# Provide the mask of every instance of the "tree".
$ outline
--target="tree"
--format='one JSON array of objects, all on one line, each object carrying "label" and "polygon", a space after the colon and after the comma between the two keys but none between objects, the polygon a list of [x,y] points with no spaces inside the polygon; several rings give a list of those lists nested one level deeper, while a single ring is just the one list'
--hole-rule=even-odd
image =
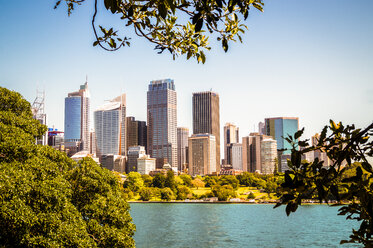
[{"label": "tree", "polygon": [[[227,52],[229,42],[238,40],[242,42],[242,35],[247,27],[242,22],[247,19],[249,12],[251,6],[263,12],[263,4],[262,0],[239,0],[235,1],[217,0],[208,1],[176,0],[133,1],[123,0],[103,0],[106,10],[119,17],[123,22],[123,29],[132,29],[136,35],[147,40],[155,45],[155,49],[160,53],[166,50],[170,52],[174,58],[180,55],[186,55],[188,60],[192,56],[199,62],[205,63],[205,56],[204,51],[210,50],[207,33],[216,36],[217,40],[220,41],[225,52]],[[94,13],[92,17],[92,26],[96,40],[93,44],[94,46],[98,45],[108,51],[114,51],[122,47],[130,46],[130,37],[120,35],[118,30],[114,31],[113,27],[105,28],[99,24],[97,29],[96,22],[98,0],[94,0]],[[69,16],[75,7],[89,1],[83,0],[56,0],[55,9],[59,6],[61,2],[65,3],[67,7]]]},{"label": "tree", "polygon": [[82,218],[86,223],[86,228],[89,235],[93,237],[99,247],[105,247],[135,245],[132,237],[134,234],[134,224],[131,223],[132,220],[129,214],[129,206],[124,199],[123,191],[121,191],[119,182],[112,172],[102,168],[90,158],[85,158],[80,161],[76,167],[69,171],[67,177],[72,188],[72,202],[80,213]]},{"label": "tree", "polygon": [[248,195],[247,199],[255,199],[255,196],[253,192],[250,192]]},{"label": "tree", "polygon": [[200,187],[204,187],[205,185],[205,184],[200,177],[197,177],[193,180],[192,180],[191,184],[198,189]]},{"label": "tree", "polygon": [[218,181],[218,177],[216,176],[205,176],[203,179],[205,183],[205,187],[210,187],[214,186],[217,182]]},{"label": "tree", "polygon": [[140,199],[143,201],[148,201],[152,198],[153,194],[153,189],[149,187],[144,187],[139,190]]},{"label": "tree", "polygon": [[177,200],[184,200],[190,197],[191,195],[191,191],[188,187],[183,185],[179,185],[177,188]]},{"label": "tree", "polygon": [[186,174],[183,174],[179,176],[183,181],[183,184],[186,186],[191,187],[192,185],[192,177],[190,175]]},{"label": "tree", "polygon": [[134,192],[136,192],[141,189],[144,185],[144,182],[140,173],[136,172],[130,172],[127,176],[126,180],[124,181],[123,186],[125,188],[127,188]]},{"label": "tree", "polygon": [[170,201],[174,199],[175,199],[174,193],[170,188],[166,187],[162,189],[161,189],[160,193],[161,195],[161,199],[163,200]]},{"label": "tree", "polygon": [[167,176],[165,180],[165,187],[167,187],[174,191],[176,190],[176,183],[174,173],[172,170],[168,170],[170,171],[167,171]]},{"label": "tree", "polygon": [[78,164],[64,154],[49,147],[35,145],[35,139],[45,133],[47,128],[32,118],[30,105],[20,94],[0,87],[0,244],[5,247],[61,247],[65,246],[76,247],[80,246],[89,247],[110,247],[115,246],[134,247],[134,242],[133,238],[135,227],[129,214],[129,206],[124,200],[118,179],[109,171],[100,167],[90,159],[84,160]]},{"label": "tree", "polygon": [[224,185],[230,185],[235,189],[237,189],[239,185],[239,181],[235,176],[231,175],[223,175],[223,177],[222,175],[218,181],[219,184],[223,186]]},{"label": "tree", "polygon": [[218,200],[221,201],[226,201],[230,198],[232,197],[236,197],[236,193],[232,186],[230,185],[226,185],[222,186],[220,185],[216,185],[212,187],[212,191],[215,197],[218,197]]},{"label": "tree", "polygon": [[[281,198],[279,203],[275,207],[286,204],[286,211],[287,215],[297,210],[298,206],[302,204],[302,200],[310,198],[316,195],[320,202],[328,202],[331,196],[337,200],[339,205],[347,201],[348,204],[339,209],[339,215],[347,215],[346,219],[354,219],[361,222],[358,230],[353,230],[349,240],[342,240],[341,243],[351,242],[358,242],[364,244],[365,247],[373,247],[373,170],[368,158],[373,158],[373,141],[369,140],[373,133],[373,123],[363,130],[356,129],[354,125],[349,125],[345,126],[341,123],[336,124],[332,119],[329,126],[325,126],[322,131],[318,143],[314,146],[310,146],[307,140],[299,140],[304,131],[304,128],[293,135],[284,138],[292,145],[291,154],[291,158],[288,162],[290,170],[285,173],[284,177],[284,181],[279,189]],[[302,155],[312,151],[316,151],[325,152],[332,163],[329,167],[324,167],[323,162],[316,158],[315,160],[311,162],[301,159]],[[356,173],[345,173],[353,168]],[[300,151],[299,146],[303,147]]]},{"label": "tree", "polygon": [[166,187],[165,186],[166,177],[161,173],[159,173],[155,175],[153,179],[153,187],[162,188]]},{"label": "tree", "polygon": [[149,187],[151,187],[153,182],[153,178],[149,175],[148,174],[144,174],[140,176],[142,177],[144,184],[144,186]]}]

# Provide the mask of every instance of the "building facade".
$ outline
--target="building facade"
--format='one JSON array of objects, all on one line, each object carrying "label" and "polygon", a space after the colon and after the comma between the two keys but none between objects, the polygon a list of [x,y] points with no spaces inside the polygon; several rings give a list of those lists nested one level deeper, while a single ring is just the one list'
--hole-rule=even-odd
[{"label": "building facade", "polygon": [[211,174],[220,170],[217,169],[216,156],[216,148],[215,137],[210,134],[194,134],[188,139],[189,161],[189,166],[188,173],[193,176],[200,175],[202,176]]},{"label": "building facade", "polygon": [[243,170],[242,151],[242,144],[238,143],[232,143],[228,145],[228,153],[227,151],[229,162],[230,160],[230,164],[234,170],[238,170],[242,171]]},{"label": "building facade", "polygon": [[146,122],[144,121],[139,121],[134,118],[136,117],[126,117],[126,139],[127,145],[126,143],[127,151],[130,147],[135,146],[144,146],[146,151],[147,145],[147,129]]},{"label": "building facade", "polygon": [[287,137],[289,135],[293,136],[299,129],[299,121],[298,117],[278,117],[274,118],[265,118],[265,127],[266,135],[270,136],[277,141],[277,150],[287,149],[288,150],[278,152],[278,161],[280,161],[279,166],[279,171],[281,172],[288,171],[287,160],[291,152],[291,144],[286,141],[283,137]]},{"label": "building facade", "polygon": [[261,141],[261,166],[260,173],[263,174],[273,174],[277,165],[276,166],[277,154],[277,141],[271,138],[266,138]]},{"label": "building facade", "polygon": [[178,161],[178,171],[183,172],[184,172],[187,167],[188,163],[187,151],[188,147],[189,129],[184,127],[178,127],[177,130],[177,135]]},{"label": "building facade", "polygon": [[106,103],[99,108],[94,112],[94,121],[96,141],[96,153],[98,157],[111,154],[114,155],[126,155],[126,134],[125,136],[126,124],[125,120],[126,114],[126,96],[127,95],[123,94]]},{"label": "building facade", "polygon": [[[242,161],[243,171],[246,171],[254,173],[254,172],[258,172],[262,171],[262,141],[266,139],[272,139],[271,137],[266,135],[262,135],[258,133],[250,133],[249,136],[245,137],[242,138]],[[277,148],[277,143],[276,146]]]},{"label": "building facade", "polygon": [[230,146],[230,144],[239,143],[239,128],[234,125],[235,124],[230,123],[226,123],[224,127],[224,160],[223,164],[227,164],[232,165],[232,160],[231,162],[229,154],[228,151],[228,146]]},{"label": "building facade", "polygon": [[89,132],[90,120],[89,116],[90,110],[90,94],[88,88],[88,84],[87,82],[83,85],[81,85],[79,91],[75,92],[68,93],[68,97],[65,98],[65,113],[64,130],[65,146],[77,146],[77,151],[84,150],[89,150]]},{"label": "building facade", "polygon": [[[206,133],[211,134],[215,137],[216,149],[215,156],[216,154],[216,165],[217,171],[220,171],[220,162],[221,164],[220,155],[220,128],[219,99],[219,95],[214,92],[209,91],[203,92],[193,93],[193,103],[192,107],[193,117],[193,134],[204,134]],[[188,162],[191,163],[191,161]]]},{"label": "building facade", "polygon": [[147,174],[149,175],[151,171],[155,171],[156,159],[154,158],[150,158],[150,156],[148,155],[137,159],[137,163],[138,173],[142,174],[140,175]]},{"label": "building facade", "polygon": [[127,156],[127,167],[126,172],[128,173],[134,171],[132,172],[137,172],[138,170],[138,162],[137,164],[138,158],[146,157],[145,147],[141,146],[133,146],[129,148]]},{"label": "building facade", "polygon": [[161,80],[151,81],[148,88],[147,97],[147,121],[148,125],[147,132],[147,146],[150,156],[157,159],[156,168],[162,168],[165,160],[173,166],[177,166],[177,98],[174,81],[170,79]]}]

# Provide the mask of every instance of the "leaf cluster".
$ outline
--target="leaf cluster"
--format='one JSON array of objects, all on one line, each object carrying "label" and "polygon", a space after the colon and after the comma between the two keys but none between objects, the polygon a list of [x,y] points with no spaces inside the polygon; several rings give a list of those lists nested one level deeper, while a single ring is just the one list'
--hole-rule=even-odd
[{"label": "leaf cluster", "polygon": [[[155,49],[159,54],[169,50],[174,60],[177,56],[186,55],[188,59],[192,57],[199,62],[205,63],[206,58],[205,51],[210,50],[207,33],[216,36],[217,40],[221,42],[223,50],[227,53],[229,46],[229,42],[238,40],[242,43],[242,35],[248,27],[242,22],[248,18],[250,7],[263,11],[264,4],[262,0],[198,0],[194,1],[188,0],[145,0],[141,1],[133,0],[103,0],[105,9],[111,13],[118,16],[123,22],[123,30],[130,28],[134,31],[136,35],[147,40],[155,45]],[[125,46],[130,46],[130,37],[125,36],[119,37],[118,31],[114,31],[112,27],[106,29],[100,25],[98,31],[95,24],[97,12],[97,5],[98,1],[94,0],[95,11],[92,18],[92,26],[95,34],[96,40],[93,44],[94,46],[98,45],[109,51],[114,51]],[[87,0],[57,0],[55,7],[56,9],[62,1],[66,3],[69,16],[74,9],[74,6],[84,3]]]}]

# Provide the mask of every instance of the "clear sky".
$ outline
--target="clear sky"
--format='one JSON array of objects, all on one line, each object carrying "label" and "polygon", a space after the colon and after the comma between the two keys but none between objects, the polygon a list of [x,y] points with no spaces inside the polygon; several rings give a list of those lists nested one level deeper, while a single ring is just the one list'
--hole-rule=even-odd
[{"label": "clear sky", "polygon": [[[232,122],[240,127],[240,136],[245,136],[257,129],[257,124],[266,117],[297,116],[300,120],[300,127],[306,127],[306,137],[318,132],[331,119],[363,127],[373,122],[373,0],[317,0],[311,1],[289,0],[276,1],[265,0],[264,14],[253,10],[246,23],[250,29],[244,36],[244,43],[231,43],[228,53],[224,53],[219,45],[212,42],[213,48],[207,55],[207,62],[203,65],[180,56],[175,62],[169,54],[158,55],[147,41],[132,37],[132,46],[114,53],[106,52],[92,45],[94,38],[90,24],[93,11],[93,1],[88,1],[68,17],[65,7],[53,11],[54,0],[0,0],[0,85],[19,92],[31,103],[34,99],[38,88],[46,91],[46,111],[49,125],[62,130],[64,125],[64,99],[68,92],[76,91],[88,75],[92,110],[123,92],[127,94],[127,114],[146,121],[146,91],[150,80],[174,78],[178,97],[178,126],[192,127],[192,117],[191,108],[192,92],[212,90],[220,94],[221,127],[227,122]],[[107,23],[113,21],[112,17],[101,14],[99,19]]]}]

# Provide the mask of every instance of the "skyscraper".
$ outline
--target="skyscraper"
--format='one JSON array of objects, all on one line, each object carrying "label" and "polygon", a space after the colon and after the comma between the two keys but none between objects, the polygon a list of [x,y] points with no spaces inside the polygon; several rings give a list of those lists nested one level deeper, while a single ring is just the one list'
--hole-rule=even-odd
[{"label": "skyscraper", "polygon": [[187,168],[185,168],[187,164],[188,159],[187,156],[188,141],[189,133],[189,129],[184,127],[178,127],[177,130],[177,134],[178,160],[178,171],[184,172],[183,171]]},{"label": "skyscraper", "polygon": [[277,141],[277,150],[286,149],[288,150],[284,151],[279,151],[278,154],[279,167],[279,171],[283,172],[288,170],[287,161],[290,157],[290,153],[291,145],[282,137],[286,137],[289,135],[293,136],[298,131],[299,127],[299,122],[298,117],[279,117],[275,118],[265,118],[265,130],[266,134],[270,136]]},{"label": "skyscraper", "polygon": [[135,146],[144,146],[146,151],[147,145],[147,128],[146,123],[145,121],[141,121],[135,120],[135,117],[126,117],[126,144],[127,149],[128,151],[130,147]]},{"label": "skyscraper", "polygon": [[220,171],[220,127],[219,104],[219,94],[209,91],[207,92],[203,92],[193,93],[193,134],[199,134],[208,133],[214,135],[216,143],[216,165],[217,171]]},{"label": "skyscraper", "polygon": [[[292,135],[292,136],[298,131],[299,127],[299,122],[298,117],[279,117],[275,118],[266,118],[265,121],[265,129],[266,135],[270,136],[277,141],[277,149],[291,149],[291,145],[283,138],[281,137],[287,137],[288,135]],[[290,150],[284,152],[284,154],[290,154]]]},{"label": "skyscraper", "polygon": [[111,154],[116,155],[126,155],[125,123],[126,111],[126,96],[127,95],[123,94],[106,103],[99,108],[94,112],[94,120],[96,139],[96,145],[97,149],[96,152],[98,157]]},{"label": "skyscraper", "polygon": [[193,176],[198,175],[207,175],[217,171],[216,164],[217,166],[216,159],[216,153],[215,138],[213,135],[205,133],[207,134],[194,134],[188,139],[189,145],[188,143],[189,157],[189,169],[188,173]]},{"label": "skyscraper", "polygon": [[239,128],[234,125],[235,124],[230,123],[226,123],[224,127],[224,164],[227,164],[232,165],[231,156],[229,156],[228,149],[229,145],[232,144],[239,143]]},{"label": "skyscraper", "polygon": [[156,168],[162,168],[165,161],[165,158],[172,167],[177,167],[177,97],[175,89],[174,81],[170,79],[151,81],[148,88],[147,97],[147,124],[148,122],[147,135],[148,151],[151,157],[157,159]]},{"label": "skyscraper", "polygon": [[262,140],[261,145],[261,167],[260,172],[263,174],[273,174],[275,170],[277,154],[277,141],[271,138],[266,138]]},{"label": "skyscraper", "polygon": [[90,134],[89,130],[90,122],[89,114],[90,110],[90,96],[88,88],[88,84],[86,81],[85,84],[80,86],[79,91],[70,93],[68,93],[68,97],[65,98],[65,132],[65,146],[78,145],[77,151],[82,150],[89,150],[89,143]]},{"label": "skyscraper", "polygon": [[138,146],[138,126],[136,121],[134,117],[130,116],[131,117],[126,117],[126,143],[127,151],[128,151],[130,147],[137,146]]},{"label": "skyscraper", "polygon": [[[243,170],[254,173],[258,171],[265,174],[269,173],[273,173],[272,167],[274,167],[274,162],[271,156],[273,156],[273,147],[276,147],[274,155],[277,156],[277,145],[276,140],[272,139],[272,137],[265,135],[261,135],[258,133],[250,133],[250,135],[242,138],[242,160]],[[267,142],[263,145],[264,140]]]}]

